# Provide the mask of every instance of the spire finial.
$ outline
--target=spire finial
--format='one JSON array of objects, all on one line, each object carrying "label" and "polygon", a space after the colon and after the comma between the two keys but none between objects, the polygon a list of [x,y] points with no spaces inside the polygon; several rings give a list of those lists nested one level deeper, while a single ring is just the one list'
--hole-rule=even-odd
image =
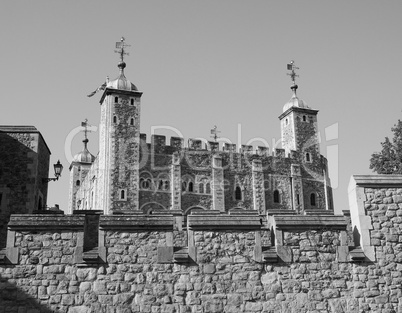
[{"label": "spire finial", "polygon": [[89,129],[88,131],[88,126],[91,126],[88,123],[88,119],[85,119],[84,122],[81,122],[81,126],[84,127],[83,133],[84,131],[84,137],[85,139],[83,141],[85,149],[87,149],[87,145],[88,141],[89,141],[87,137],[87,133],[91,131]]},{"label": "spire finial", "polygon": [[291,76],[292,81],[293,85],[292,84],[291,88],[294,94],[293,97],[296,97],[296,91],[298,87],[296,83],[296,77],[298,77],[300,76],[296,74],[295,70],[298,70],[299,68],[300,67],[296,67],[294,63],[295,63],[294,60],[290,60],[292,61],[288,64],[287,65],[287,70],[291,71],[291,73],[287,73],[287,75]]},{"label": "spire finial", "polygon": [[219,133],[221,132],[219,131],[218,130],[216,124],[211,130],[211,132],[212,136],[210,136],[214,139],[215,143],[219,137],[218,134]]},{"label": "spire finial", "polygon": [[120,56],[120,61],[118,65],[118,67],[122,70],[124,69],[126,65],[124,61],[124,55],[129,55],[128,51],[127,53],[125,47],[130,47],[130,45],[126,44],[124,36],[123,38],[122,36],[120,42],[116,42],[116,48],[115,53],[118,53]]}]

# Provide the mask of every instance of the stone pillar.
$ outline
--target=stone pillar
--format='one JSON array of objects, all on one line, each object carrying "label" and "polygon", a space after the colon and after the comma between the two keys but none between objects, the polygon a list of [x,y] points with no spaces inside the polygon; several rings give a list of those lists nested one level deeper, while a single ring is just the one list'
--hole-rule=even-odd
[{"label": "stone pillar", "polygon": [[304,202],[303,191],[301,173],[300,169],[300,165],[296,164],[292,164],[291,167],[291,171],[292,191],[292,195],[293,209],[297,212],[299,213],[304,211]]},{"label": "stone pillar", "polygon": [[171,200],[172,201],[171,206],[172,210],[181,210],[181,173],[180,156],[177,152],[172,155],[171,180],[171,191],[172,195]]},{"label": "stone pillar", "polygon": [[253,198],[254,210],[255,210],[259,212],[259,214],[265,214],[266,210],[265,200],[264,183],[264,176],[262,168],[262,164],[261,160],[253,160],[252,165],[252,170],[253,192]]},{"label": "stone pillar", "polygon": [[217,155],[213,155],[212,160],[212,183],[213,205],[213,209],[216,210],[223,212],[225,211],[224,198],[224,183],[222,163],[222,159],[221,157]]}]

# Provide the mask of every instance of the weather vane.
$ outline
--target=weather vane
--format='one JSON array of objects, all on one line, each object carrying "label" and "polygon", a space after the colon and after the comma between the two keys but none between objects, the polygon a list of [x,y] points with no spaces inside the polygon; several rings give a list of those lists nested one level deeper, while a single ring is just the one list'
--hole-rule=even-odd
[{"label": "weather vane", "polygon": [[212,134],[211,138],[213,138],[215,142],[216,142],[219,137],[218,138],[218,133],[222,132],[217,130],[217,126],[216,125],[212,128],[214,129],[211,129],[211,134]]},{"label": "weather vane", "polygon": [[120,58],[121,62],[124,62],[124,56],[129,54],[125,49],[126,47],[130,47],[131,46],[125,43],[125,39],[123,36],[120,41],[121,42],[116,42],[116,49],[119,49],[114,52],[120,54]]},{"label": "weather vane", "polygon": [[88,119],[85,119],[84,122],[81,122],[81,126],[84,127],[84,131],[83,129],[85,140],[83,141],[87,142],[88,141],[87,137],[87,133],[92,131],[90,130],[88,130],[88,126],[92,126],[88,124]]},{"label": "weather vane", "polygon": [[298,77],[300,76],[296,74],[295,70],[296,70],[300,69],[294,65],[294,61],[292,59],[291,61],[288,65],[287,63],[287,70],[290,70],[291,72],[292,73],[287,73],[287,75],[291,76],[292,81],[294,86],[297,86],[295,82],[297,76]]}]

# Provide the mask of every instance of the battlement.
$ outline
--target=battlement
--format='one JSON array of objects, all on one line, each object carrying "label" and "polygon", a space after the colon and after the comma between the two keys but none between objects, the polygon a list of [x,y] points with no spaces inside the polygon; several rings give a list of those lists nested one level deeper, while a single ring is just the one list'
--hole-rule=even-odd
[{"label": "battlement", "polygon": [[[187,146],[185,146],[185,138],[170,136],[170,143],[167,144],[166,136],[153,134],[151,137],[151,142],[147,143],[147,135],[141,132],[140,137],[143,146],[148,145],[154,152],[164,154],[171,154],[175,152],[186,151],[202,151],[214,153],[220,152],[225,153],[235,153],[252,157],[252,156],[267,157],[273,157],[281,159],[296,159],[300,158],[300,152],[293,150],[286,156],[285,149],[279,148],[275,148],[272,152],[269,147],[263,146],[258,146],[254,149],[252,145],[242,145],[239,149],[236,144],[226,142],[222,143],[213,141],[207,141],[206,143],[200,139],[189,138],[187,141]],[[326,165],[326,159],[322,155],[321,157]]]}]

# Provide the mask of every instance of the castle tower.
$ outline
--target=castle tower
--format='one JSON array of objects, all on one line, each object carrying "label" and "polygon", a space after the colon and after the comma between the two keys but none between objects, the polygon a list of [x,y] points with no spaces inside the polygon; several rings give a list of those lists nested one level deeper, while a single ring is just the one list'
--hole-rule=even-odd
[{"label": "castle tower", "polygon": [[289,74],[292,78],[293,84],[291,88],[293,94],[289,102],[284,105],[283,112],[279,117],[281,124],[282,147],[287,155],[293,150],[298,151],[302,157],[302,162],[310,163],[320,158],[317,121],[317,116],[318,110],[313,110],[302,100],[298,98],[296,92],[298,88],[295,82],[295,77],[297,77],[294,70],[297,69],[292,61],[288,66],[288,70],[293,71]]},{"label": "castle tower", "polygon": [[98,163],[99,168],[96,194],[99,195],[97,206],[104,209],[104,214],[112,214],[113,211],[128,210],[134,210],[138,209],[139,148],[140,142],[140,101],[142,93],[125,77],[124,70],[126,66],[123,58],[127,54],[124,49],[128,46],[122,38],[116,45],[117,51],[120,55],[120,61],[118,64],[120,74],[115,80],[106,82],[105,89],[100,101],[101,107],[100,134]]},{"label": "castle tower", "polygon": [[78,198],[82,198],[78,194],[83,181],[90,169],[92,165],[95,160],[95,156],[90,153],[87,147],[88,143],[87,134],[87,120],[81,124],[85,127],[84,134],[85,132],[85,137],[83,141],[84,145],[84,149],[80,152],[74,156],[73,160],[69,168],[70,172],[70,182],[69,195],[68,214],[72,214],[73,210],[80,209],[91,209],[88,207],[88,203],[80,203]]},{"label": "castle tower", "polygon": [[302,100],[297,97],[297,91],[298,87],[294,80],[297,76],[294,70],[298,69],[292,60],[288,66],[289,74],[292,79],[292,98],[283,106],[283,112],[279,117],[281,124],[282,148],[285,149],[285,154],[289,155],[292,150],[296,151],[297,160],[292,164],[291,177],[292,205],[294,210],[301,213],[311,210],[321,209],[329,211],[333,211],[332,198],[332,191],[328,174],[326,159],[320,154],[319,137],[318,133],[317,116],[318,111],[311,108]]}]

